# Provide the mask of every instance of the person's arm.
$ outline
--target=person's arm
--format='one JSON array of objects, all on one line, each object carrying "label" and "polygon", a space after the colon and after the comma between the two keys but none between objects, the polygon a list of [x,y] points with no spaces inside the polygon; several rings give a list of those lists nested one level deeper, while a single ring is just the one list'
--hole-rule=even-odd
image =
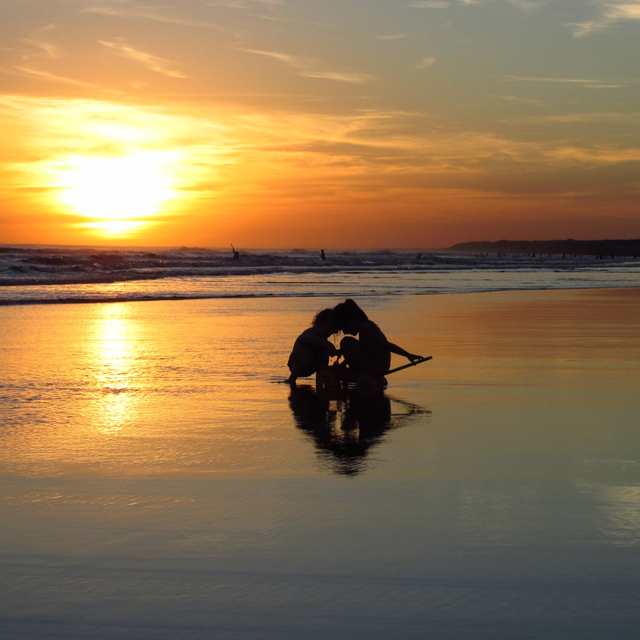
[{"label": "person's arm", "polygon": [[360,327],[359,334],[360,340],[368,344],[373,345],[379,349],[389,350],[389,343],[385,335],[377,325],[371,321],[367,321]]},{"label": "person's arm", "polygon": [[402,356],[406,358],[412,362],[423,358],[423,356],[412,354],[403,349],[397,345],[392,343],[388,342],[388,347],[391,352]]},{"label": "person's arm", "polygon": [[377,345],[378,347],[386,349],[392,353],[403,356],[412,362],[413,362],[422,358],[422,356],[409,353],[397,345],[390,342],[385,335],[375,323],[371,322],[367,322],[362,327],[360,334],[361,338],[364,336],[369,342]]}]

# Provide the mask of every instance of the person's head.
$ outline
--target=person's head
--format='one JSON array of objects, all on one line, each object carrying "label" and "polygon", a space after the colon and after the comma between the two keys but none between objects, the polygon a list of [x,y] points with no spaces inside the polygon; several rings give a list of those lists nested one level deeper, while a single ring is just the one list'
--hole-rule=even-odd
[{"label": "person's head", "polygon": [[336,331],[341,331],[346,334],[353,335],[358,333],[361,325],[368,320],[366,313],[357,305],[355,301],[351,299],[347,299],[344,303],[339,303],[334,309],[334,327]]},{"label": "person's head", "polygon": [[333,327],[334,313],[333,309],[326,308],[315,315],[312,321],[312,326],[321,333],[328,336],[333,332]]}]

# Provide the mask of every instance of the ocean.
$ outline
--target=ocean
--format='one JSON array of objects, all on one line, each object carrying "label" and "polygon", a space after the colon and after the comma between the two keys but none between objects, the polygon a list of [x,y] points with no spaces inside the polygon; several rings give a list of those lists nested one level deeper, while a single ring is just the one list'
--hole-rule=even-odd
[{"label": "ocean", "polygon": [[230,251],[187,248],[175,249],[111,249],[52,247],[7,247],[0,247],[0,305],[51,303],[139,301],[148,300],[262,297],[334,297],[420,295],[451,293],[474,293],[490,291],[628,287],[640,284],[640,260],[632,258],[597,259],[593,256],[468,254],[444,252],[372,251],[327,251],[325,262],[320,259],[319,252],[306,250],[242,252],[238,260],[233,259]]}]

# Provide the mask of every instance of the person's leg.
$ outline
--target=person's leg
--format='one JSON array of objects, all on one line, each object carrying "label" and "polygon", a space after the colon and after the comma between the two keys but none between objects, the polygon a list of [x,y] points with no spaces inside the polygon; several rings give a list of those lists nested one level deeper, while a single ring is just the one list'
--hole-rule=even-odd
[{"label": "person's leg", "polygon": [[299,375],[299,370],[296,364],[294,364],[289,366],[290,370],[290,377],[285,380],[285,382],[289,383],[289,384],[294,386],[296,385],[296,381],[300,374]]},{"label": "person's leg", "polygon": [[324,350],[316,353],[315,364],[315,368],[313,372],[314,373],[328,366],[329,362],[329,354],[328,350]]},{"label": "person's leg", "polygon": [[367,353],[360,342],[355,337],[347,336],[341,340],[340,346],[340,350],[348,367],[360,371],[368,371],[372,369],[372,363]]},{"label": "person's leg", "polygon": [[310,354],[303,354],[301,357],[289,363],[289,367],[291,374],[287,381],[292,384],[295,384],[298,377],[307,377],[311,376],[317,372],[321,366],[325,366],[328,362],[328,353],[325,359],[314,357]]}]

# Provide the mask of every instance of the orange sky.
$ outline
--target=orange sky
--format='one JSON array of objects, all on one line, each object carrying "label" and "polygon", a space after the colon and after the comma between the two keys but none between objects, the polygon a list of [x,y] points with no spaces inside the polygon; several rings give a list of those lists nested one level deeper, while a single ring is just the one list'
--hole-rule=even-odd
[{"label": "orange sky", "polygon": [[2,14],[0,63],[0,243],[228,246],[229,241],[240,247],[436,248],[468,240],[640,237],[640,166],[637,44],[640,33],[640,3],[513,0],[449,0],[406,3],[384,0],[359,3],[270,0],[186,0],[175,5],[127,0],[34,0],[28,4],[0,0]]}]

